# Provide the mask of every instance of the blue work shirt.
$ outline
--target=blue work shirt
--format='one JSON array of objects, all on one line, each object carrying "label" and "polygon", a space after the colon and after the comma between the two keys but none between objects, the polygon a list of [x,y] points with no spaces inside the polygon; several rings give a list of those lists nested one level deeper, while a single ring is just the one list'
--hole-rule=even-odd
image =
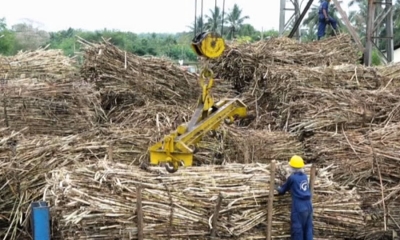
[{"label": "blue work shirt", "polygon": [[309,183],[307,175],[303,172],[295,172],[291,174],[284,184],[280,187],[278,189],[279,194],[282,195],[289,191],[290,191],[292,199],[292,213],[297,212],[312,211],[311,196],[310,188],[309,187]]},{"label": "blue work shirt", "polygon": [[319,15],[319,19],[325,19],[325,17],[323,13],[323,9],[325,9],[327,14],[328,14],[329,3],[327,1],[323,1],[320,6],[319,9],[318,13]]}]

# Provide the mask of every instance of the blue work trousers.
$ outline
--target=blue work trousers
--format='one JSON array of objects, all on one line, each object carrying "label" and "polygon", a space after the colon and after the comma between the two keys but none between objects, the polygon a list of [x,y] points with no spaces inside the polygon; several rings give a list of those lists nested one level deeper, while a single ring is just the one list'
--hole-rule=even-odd
[{"label": "blue work trousers", "polygon": [[296,212],[292,212],[291,215],[291,240],[313,240],[313,214],[312,210],[307,210],[309,211]]},{"label": "blue work trousers", "polygon": [[325,18],[319,18],[318,33],[317,32],[318,39],[323,38],[321,37],[325,36],[326,29],[326,25],[330,23],[335,31],[337,28],[337,21],[334,19],[330,17],[329,18],[329,22],[326,21]]}]

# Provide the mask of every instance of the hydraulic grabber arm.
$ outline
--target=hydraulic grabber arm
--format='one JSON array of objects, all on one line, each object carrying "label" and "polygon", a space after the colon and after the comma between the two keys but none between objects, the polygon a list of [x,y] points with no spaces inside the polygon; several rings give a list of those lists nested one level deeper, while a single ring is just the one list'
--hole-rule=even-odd
[{"label": "hydraulic grabber arm", "polygon": [[[214,101],[210,94],[210,90],[213,84],[212,72],[208,70],[203,70],[199,81],[202,88],[202,94],[198,101],[198,105],[190,121],[187,123],[181,125],[173,132],[165,137],[162,141],[157,143],[149,148],[150,156],[150,164],[154,165],[165,164],[166,170],[171,173],[176,172],[180,166],[192,166],[193,160],[193,155],[196,149],[197,143],[200,142],[203,136],[215,130],[220,126],[222,122],[229,124],[233,123],[237,119],[246,117],[247,111],[246,105],[240,99],[224,99],[216,103]],[[211,77],[206,85],[204,82],[205,78]]]}]

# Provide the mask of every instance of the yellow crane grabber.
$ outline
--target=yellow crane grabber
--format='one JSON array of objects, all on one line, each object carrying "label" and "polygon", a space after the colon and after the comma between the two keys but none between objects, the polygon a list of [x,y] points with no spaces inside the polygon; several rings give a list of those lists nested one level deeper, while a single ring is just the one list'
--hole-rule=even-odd
[{"label": "yellow crane grabber", "polygon": [[[214,82],[213,72],[209,68],[204,68],[201,72],[199,79],[199,84],[202,90],[202,93],[198,100],[197,107],[188,123],[181,124],[177,129],[170,134],[164,137],[163,140],[155,144],[148,149],[150,153],[150,164],[154,165],[165,164],[166,170],[170,173],[176,172],[180,166],[192,166],[193,162],[193,155],[197,148],[197,145],[201,140],[203,136],[209,133],[213,133],[222,123],[231,124],[237,119],[243,118],[247,116],[247,106],[239,99],[223,99],[216,103],[212,97],[211,92]],[[210,59],[219,57],[223,54],[225,47],[225,43],[222,37],[218,34],[214,32],[202,32],[193,39],[192,43],[192,47],[198,56]]]},{"label": "yellow crane grabber", "polygon": [[[237,119],[246,117],[247,113],[247,107],[240,99],[224,99],[216,103],[210,94],[210,90],[214,81],[212,74],[209,70],[203,70],[199,82],[202,87],[202,94],[199,98],[197,107],[189,122],[182,124],[173,132],[165,137],[162,141],[155,144],[149,148],[150,156],[150,164],[154,165],[165,164],[166,170],[171,173],[176,172],[180,166],[192,166],[193,162],[193,155],[196,150],[198,144],[204,135],[211,133],[218,128],[223,121],[227,124],[231,124]],[[208,84],[204,82],[209,78]]]}]

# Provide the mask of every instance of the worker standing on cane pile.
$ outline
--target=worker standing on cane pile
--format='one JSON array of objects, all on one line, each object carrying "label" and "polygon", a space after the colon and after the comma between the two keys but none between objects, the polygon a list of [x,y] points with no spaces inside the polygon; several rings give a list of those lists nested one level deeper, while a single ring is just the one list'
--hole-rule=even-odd
[{"label": "worker standing on cane pile", "polygon": [[325,35],[326,25],[329,24],[332,26],[334,34],[336,35],[337,27],[337,21],[331,17],[329,16],[328,11],[330,0],[324,0],[321,4],[319,8],[319,14],[318,12],[319,18],[318,31],[317,35],[319,40]]},{"label": "worker standing on cane pile", "polygon": [[311,193],[308,178],[304,171],[304,163],[303,158],[295,154],[290,160],[289,164],[291,173],[287,179],[282,186],[277,185],[275,188],[280,195],[284,194],[288,191],[290,191],[292,199],[291,214],[291,240],[313,240],[313,209],[311,199]]}]

